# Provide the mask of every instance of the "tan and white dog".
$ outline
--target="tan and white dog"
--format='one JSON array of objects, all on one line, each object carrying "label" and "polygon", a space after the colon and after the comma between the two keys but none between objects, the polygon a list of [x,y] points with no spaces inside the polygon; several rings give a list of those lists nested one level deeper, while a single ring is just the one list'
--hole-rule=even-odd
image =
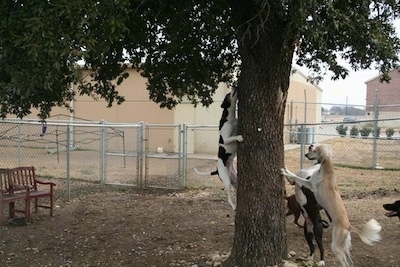
[{"label": "tan and white dog", "polygon": [[[355,228],[351,225],[342,199],[339,193],[332,160],[331,150],[326,145],[314,146],[312,145],[306,155],[309,160],[317,160],[320,165],[319,170],[312,170],[309,174],[299,176],[291,172],[286,168],[281,168],[281,174],[289,179],[293,179],[297,183],[308,188],[313,192],[318,203],[329,213],[332,218],[332,223],[333,227],[331,249],[342,267],[349,267],[353,265],[350,252],[351,246],[351,232],[356,232],[364,243],[371,245],[381,240],[381,225],[373,218],[365,224],[360,231]],[[301,178],[303,177],[310,177],[309,179]]]},{"label": "tan and white dog", "polygon": [[220,179],[223,183],[228,195],[228,201],[234,211],[236,207],[232,200],[231,185],[236,189],[237,185],[237,171],[234,162],[237,152],[237,148],[238,142],[243,142],[243,136],[237,134],[237,122],[236,113],[237,93],[235,89],[232,89],[231,92],[226,95],[221,107],[223,110],[219,125],[219,144],[218,155],[217,170],[212,172],[200,172],[195,168],[194,170],[200,175],[214,175],[218,174]]}]

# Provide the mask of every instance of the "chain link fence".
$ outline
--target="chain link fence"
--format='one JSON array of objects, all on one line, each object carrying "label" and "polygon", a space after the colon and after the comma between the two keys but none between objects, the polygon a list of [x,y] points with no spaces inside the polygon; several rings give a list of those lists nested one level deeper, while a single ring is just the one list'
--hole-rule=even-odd
[{"label": "chain link fence", "polygon": [[400,166],[398,149],[400,144],[400,118],[393,118],[380,120],[370,119],[356,120],[351,122],[333,121],[317,124],[285,125],[285,134],[287,142],[285,154],[295,151],[299,152],[298,168],[302,168],[304,163],[304,154],[307,149],[306,145],[313,143],[324,143],[332,146],[334,163],[339,166],[358,168],[367,168],[400,170]]},{"label": "chain link fence", "polygon": [[[141,165],[142,155],[141,142],[142,124],[107,124],[103,122],[93,122],[48,121],[44,124],[36,121],[4,120],[0,124],[0,146],[3,152],[0,156],[1,168],[11,168],[17,166],[35,166],[38,176],[44,179],[48,178],[67,179],[69,187],[70,181],[77,180],[115,184],[124,184],[136,186],[140,186]],[[64,192],[58,191],[58,195],[69,197],[69,188]]]},{"label": "chain link fence", "polygon": [[[66,179],[68,183],[82,180],[109,184],[126,185],[144,188],[152,187],[163,188],[170,188],[222,186],[217,176],[201,176],[194,171],[194,167],[203,172],[210,173],[216,169],[218,148],[218,125],[195,126],[182,124],[174,125],[148,124],[144,123],[134,124],[114,124],[105,122],[69,121],[48,120],[45,124],[36,121],[7,119],[0,122],[1,169],[19,166],[35,166],[38,176],[45,178]],[[310,143],[325,143],[332,145],[335,165],[357,168],[382,168],[394,170],[400,170],[400,118],[380,119],[360,119],[350,122],[343,122],[343,115],[319,124],[286,124],[284,129],[285,153],[285,164],[294,169],[302,168],[304,164],[304,153]],[[70,187],[64,192],[57,191],[58,197],[63,196],[69,197]]]}]

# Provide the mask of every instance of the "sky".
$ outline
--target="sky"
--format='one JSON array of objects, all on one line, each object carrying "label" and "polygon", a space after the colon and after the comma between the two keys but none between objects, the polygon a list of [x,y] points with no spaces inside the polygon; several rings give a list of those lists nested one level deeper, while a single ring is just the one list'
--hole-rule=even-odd
[{"label": "sky", "polygon": [[[322,97],[323,106],[332,106],[332,104],[349,105],[360,105],[364,106],[366,103],[366,86],[365,82],[378,76],[380,71],[374,69],[366,70],[361,70],[356,72],[351,69],[348,64],[344,64],[344,66],[347,66],[350,72],[349,76],[345,79],[341,79],[334,81],[331,80],[330,76],[326,76],[323,81],[317,85],[323,90]],[[400,38],[400,20],[396,20],[393,22],[396,29],[397,34]],[[305,68],[300,68],[301,72],[302,72],[306,75],[308,75],[309,70]]]},{"label": "sky", "polygon": [[[345,79],[341,79],[333,81],[329,75],[324,77],[324,80],[317,85],[323,90],[322,96],[322,100],[323,106],[342,105],[359,105],[364,106],[366,103],[366,86],[365,82],[378,76],[380,71],[374,69],[354,71],[349,68],[350,72],[349,76]],[[299,68],[304,74],[308,75],[308,70],[303,68]]]},{"label": "sky", "polygon": [[351,71],[349,76],[345,79],[335,80],[337,81],[332,81],[329,77],[325,77],[323,82],[318,85],[323,89],[322,97],[322,102],[328,104],[341,104],[356,105],[360,105],[364,106],[366,103],[366,90],[367,88],[365,82],[378,76],[380,72],[377,70],[364,70],[360,71]]}]

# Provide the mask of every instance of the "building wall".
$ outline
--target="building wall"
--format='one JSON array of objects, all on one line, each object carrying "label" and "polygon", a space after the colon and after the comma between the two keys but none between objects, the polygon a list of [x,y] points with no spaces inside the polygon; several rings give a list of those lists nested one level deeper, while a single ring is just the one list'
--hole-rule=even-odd
[{"label": "building wall", "polygon": [[[121,105],[113,104],[113,106],[107,109],[107,103],[103,100],[96,100],[89,96],[76,96],[76,100],[72,103],[74,111],[73,116],[64,108],[57,107],[52,109],[51,116],[52,119],[66,119],[72,116],[77,120],[83,119],[84,120],[99,121],[103,120],[108,122],[123,123],[135,123],[143,121],[148,123],[159,124],[174,124],[174,110],[161,109],[158,104],[150,101],[147,89],[146,88],[146,79],[141,76],[137,71],[131,68],[127,70],[129,74],[129,78],[124,81],[118,88],[118,92],[125,97],[125,102]],[[37,112],[33,110],[31,115],[27,117],[36,119]]]},{"label": "building wall", "polygon": [[[184,123],[189,126],[207,126],[218,125],[222,113],[221,106],[223,100],[230,89],[224,83],[220,83],[218,88],[214,96],[214,102],[208,107],[204,107],[200,105],[195,108],[189,103],[184,103],[180,104],[175,108],[174,121],[177,124]],[[211,151],[216,152],[215,148],[218,141],[219,135],[218,131],[210,129],[189,129],[188,136],[188,152],[191,153],[195,152],[198,153],[210,153]]]},{"label": "building wall", "polygon": [[295,68],[291,75],[289,90],[287,101],[285,117],[285,123],[313,123],[321,121],[321,109],[322,89],[314,85],[307,81],[307,77]]},{"label": "building wall", "polygon": [[107,103],[102,100],[97,101],[88,96],[82,96],[78,97],[74,104],[75,116],[91,120],[104,120],[110,122],[115,122],[134,123],[142,121],[149,123],[161,123],[170,124],[174,123],[174,111],[166,109],[162,109],[155,103],[149,100],[148,92],[146,88],[146,79],[141,76],[137,71],[131,68],[132,69],[128,69],[129,77],[118,88],[118,92],[125,97],[125,102],[121,105],[114,104],[111,108],[107,108]]},{"label": "building wall", "polygon": [[[321,123],[321,109],[322,89],[319,87],[308,82],[306,75],[305,75],[295,68],[293,68],[290,79],[290,83],[285,113],[285,119],[284,123],[289,125],[284,134],[284,142],[286,143],[299,142],[298,137],[299,124],[304,124]],[[318,133],[319,128],[311,126],[305,126],[310,129],[305,129],[306,131],[311,132]]]},{"label": "building wall", "polygon": [[[220,106],[225,96],[230,90],[225,84],[221,83],[214,96],[214,103],[207,108],[199,105],[195,108],[189,103],[181,103],[174,110],[163,109],[149,99],[148,92],[146,88],[146,80],[135,69],[128,69],[129,77],[118,88],[118,92],[125,97],[125,102],[121,105],[114,104],[111,108],[107,108],[107,103],[103,100],[96,100],[88,96],[77,96],[75,101],[72,103],[74,111],[73,118],[95,121],[104,120],[110,122],[136,123],[142,121],[153,124],[176,124],[185,123],[188,125],[218,125],[221,112]],[[306,76],[298,71],[292,72],[286,108],[285,123],[309,123],[320,122],[321,116],[321,97],[322,91],[319,87],[307,82]],[[65,119],[72,115],[64,108],[55,107],[51,113],[51,119]],[[34,109],[28,118],[36,118],[37,113]],[[397,94],[400,94],[400,90],[397,90]],[[400,75],[398,82],[400,82]]]},{"label": "building wall", "polygon": [[[367,111],[373,111],[376,100],[376,94],[377,96],[377,102],[380,107],[379,108],[380,115],[383,115],[385,113],[389,114],[393,114],[393,112],[400,112],[400,73],[398,70],[394,70],[390,72],[391,79],[389,83],[384,82],[380,82],[380,76],[376,77],[366,82],[367,88],[367,98],[366,102],[367,106]],[[386,105],[393,105],[389,106]]]}]

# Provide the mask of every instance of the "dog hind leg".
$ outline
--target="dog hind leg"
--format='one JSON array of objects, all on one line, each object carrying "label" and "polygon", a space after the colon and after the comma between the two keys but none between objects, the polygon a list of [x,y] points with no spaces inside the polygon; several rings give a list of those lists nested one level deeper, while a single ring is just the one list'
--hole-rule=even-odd
[{"label": "dog hind leg", "polygon": [[323,227],[322,222],[318,222],[314,223],[314,229],[313,227],[314,232],[314,236],[320,252],[320,261],[318,262],[318,266],[323,266],[325,265],[324,256],[324,250],[322,241],[323,233]]},{"label": "dog hind leg", "polygon": [[304,230],[304,235],[309,246],[310,250],[310,254],[309,259],[312,260],[313,260],[313,256],[315,251],[315,247],[313,243],[314,236],[313,229],[313,225],[311,221],[308,217],[305,217]]},{"label": "dog hind leg", "polygon": [[332,240],[331,247],[332,251],[336,258],[339,262],[341,267],[349,267],[353,266],[353,262],[351,258],[350,250],[351,246],[351,239],[350,232],[345,229],[339,229],[335,226],[332,232]]},{"label": "dog hind leg", "polygon": [[236,210],[236,205],[233,203],[232,198],[231,185],[231,181],[227,167],[223,164],[222,160],[218,160],[218,172],[220,180],[223,182],[225,189],[227,193],[227,199],[228,203],[232,206],[233,210]]},{"label": "dog hind leg", "polygon": [[298,221],[300,217],[300,213],[301,213],[300,211],[296,211],[294,214],[294,225],[295,223],[298,227],[302,228],[304,226],[300,225],[300,223]]}]

